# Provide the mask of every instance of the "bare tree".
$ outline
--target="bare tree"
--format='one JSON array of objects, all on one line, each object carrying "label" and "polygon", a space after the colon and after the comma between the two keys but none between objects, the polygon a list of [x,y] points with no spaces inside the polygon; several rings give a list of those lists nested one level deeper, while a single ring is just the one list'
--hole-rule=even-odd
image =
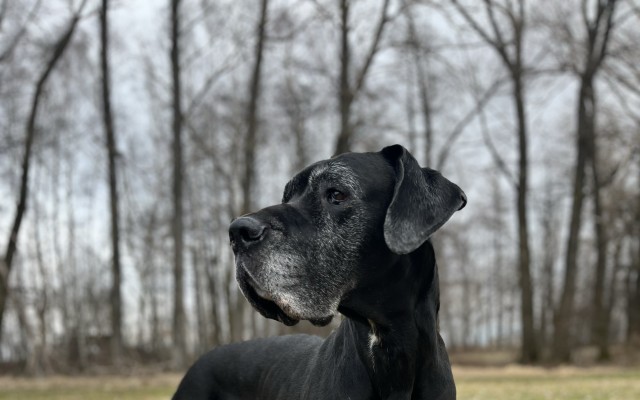
[{"label": "bare tree", "polygon": [[[579,237],[582,220],[582,212],[584,196],[585,179],[588,161],[591,156],[590,147],[594,145],[596,108],[595,78],[607,54],[607,48],[611,31],[616,0],[598,1],[595,5],[595,14],[589,18],[588,1],[582,0],[583,20],[587,32],[584,45],[586,50],[583,59],[578,62],[571,68],[580,80],[580,86],[578,98],[576,145],[577,155],[574,173],[571,213],[565,263],[564,283],[559,304],[554,317],[554,332],[553,359],[560,362],[566,362],[570,360],[571,352],[571,344],[570,330],[574,308],[578,262],[579,246],[580,242]],[[597,268],[603,268],[601,272],[604,276],[604,264]],[[604,245],[600,236],[598,245]],[[604,263],[604,259],[599,259],[598,263]],[[601,225],[596,225],[600,230]]]},{"label": "bare tree", "polygon": [[431,166],[433,158],[433,108],[432,104],[433,100],[430,84],[424,65],[425,64],[424,55],[425,50],[417,34],[414,17],[411,8],[407,7],[406,11],[406,15],[408,26],[408,44],[416,71],[416,77],[418,88],[420,109],[423,121],[423,128],[425,144],[424,149],[425,155],[424,159],[427,166]]},{"label": "bare tree", "polygon": [[349,37],[350,33],[350,0],[340,0],[340,6],[341,28],[340,67],[339,90],[338,95],[340,115],[340,129],[335,148],[335,154],[340,154],[349,151],[354,131],[352,116],[352,107],[362,89],[374,59],[380,48],[380,42],[385,28],[390,18],[387,14],[390,0],[383,0],[380,16],[374,31],[374,36],[364,62],[351,79],[351,72],[354,68],[352,64],[352,54]]},{"label": "bare tree", "polygon": [[[583,104],[565,102],[570,81],[581,86],[587,58],[589,29],[595,29],[598,5],[614,4],[608,0],[567,0],[549,5],[521,0],[390,1],[320,0],[301,2],[166,1],[165,8],[152,9],[170,23],[137,30],[124,46],[116,46],[115,23],[145,21],[126,11],[133,6],[104,0],[93,2],[99,36],[82,31],[82,20],[56,65],[53,56],[80,0],[0,0],[0,191],[16,195],[16,205],[0,201],[0,224],[16,231],[0,256],[5,307],[3,354],[37,371],[72,372],[134,353],[128,361],[184,365],[193,351],[201,352],[212,345],[269,334],[312,330],[304,323],[293,329],[263,322],[238,291],[225,228],[231,218],[276,195],[274,183],[301,169],[329,146],[331,152],[402,138],[407,126],[412,146],[435,169],[453,168],[476,181],[463,183],[478,201],[476,209],[434,239],[446,256],[442,271],[442,323],[449,345],[510,347],[523,343],[523,360],[532,361],[535,354],[525,348],[533,336],[539,354],[553,354],[553,333],[563,292],[573,301],[566,321],[568,347],[586,344],[611,347],[625,334],[633,343],[640,338],[640,251],[637,205],[639,101],[637,1],[616,1],[612,32]],[[581,197],[581,223],[574,236],[577,267],[568,279],[564,273],[572,191],[578,186]],[[87,209],[102,198],[108,178],[111,210]],[[494,162],[488,166],[478,149],[484,143]],[[575,185],[573,173],[579,157],[582,183]],[[580,113],[582,138],[571,129]],[[41,12],[51,10],[73,6],[65,15]],[[115,59],[127,59],[126,69],[115,68]],[[595,39],[596,50],[606,36],[599,30]],[[556,121],[572,109],[576,117]],[[98,101],[92,108],[82,91]],[[50,27],[57,27],[49,39],[42,38]],[[259,170],[261,160],[269,164],[269,172]],[[481,232],[469,241],[469,228]],[[127,295],[125,287],[141,288]]]},{"label": "bare tree", "polygon": [[268,0],[262,0],[259,20],[256,33],[255,57],[249,87],[248,105],[246,115],[247,129],[244,146],[244,159],[245,169],[242,181],[243,199],[241,214],[249,213],[252,208],[252,198],[251,191],[255,178],[255,161],[258,124],[258,109],[261,86],[261,81],[263,57],[263,53],[265,45],[268,4]]},{"label": "bare tree", "polygon": [[19,232],[27,206],[29,186],[29,177],[33,145],[37,132],[36,121],[45,86],[52,72],[65,51],[72,38],[87,0],[85,0],[75,13],[64,31],[52,47],[52,52],[45,67],[37,81],[25,132],[24,152],[22,157],[20,187],[19,197],[4,257],[0,262],[0,340],[2,333],[2,323],[7,300],[9,278],[17,248]]},{"label": "bare tree", "polygon": [[173,208],[172,233],[174,248],[174,302],[172,332],[173,346],[173,363],[179,367],[185,365],[187,352],[186,332],[186,321],[184,303],[184,284],[183,280],[184,264],[184,254],[183,190],[184,172],[182,142],[182,123],[181,86],[180,43],[181,26],[180,21],[180,0],[171,0],[171,29],[170,36],[171,40],[170,63],[171,61],[172,80],[173,122],[172,128],[173,140],[172,144],[173,166]]},{"label": "bare tree", "polygon": [[112,286],[110,298],[111,308],[111,323],[112,327],[111,338],[111,351],[112,361],[117,364],[121,356],[122,350],[122,331],[121,272],[120,249],[119,214],[117,175],[117,144],[112,111],[110,91],[109,44],[109,33],[108,16],[109,0],[102,0],[102,6],[100,12],[100,29],[101,45],[100,56],[102,79],[102,109],[108,159],[111,221],[112,269]]},{"label": "bare tree", "polygon": [[[506,69],[512,84],[512,98],[516,112],[518,153],[519,157],[516,182],[513,181],[517,194],[518,258],[519,285],[521,290],[522,345],[521,362],[532,363],[537,361],[539,357],[534,324],[534,299],[530,265],[527,198],[528,178],[528,148],[525,85],[526,72],[523,57],[524,35],[526,31],[526,8],[524,0],[502,3],[491,0],[482,1],[491,26],[486,28],[457,0],[451,0],[460,14],[482,40],[493,49]],[[509,34],[503,30],[505,26],[510,30]]]}]

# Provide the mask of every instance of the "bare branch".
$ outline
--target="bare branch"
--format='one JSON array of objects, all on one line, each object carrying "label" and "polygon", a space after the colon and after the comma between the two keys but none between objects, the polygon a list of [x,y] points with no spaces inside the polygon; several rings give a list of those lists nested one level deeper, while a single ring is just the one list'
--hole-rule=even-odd
[{"label": "bare branch", "polygon": [[[0,51],[0,63],[4,62],[10,57],[20,41],[26,32],[26,28],[35,15],[41,4],[42,0],[38,0],[29,13],[25,20],[20,27],[18,31],[8,45],[4,50]],[[6,12],[6,3],[3,2],[2,7],[0,14],[0,23],[3,18]]]},{"label": "bare branch", "polygon": [[191,119],[185,118],[183,120],[189,134],[189,138],[196,144],[195,148],[200,152],[204,154],[209,158],[217,158],[218,156],[215,150],[215,147],[208,144],[203,136],[194,126]]},{"label": "bare branch", "polygon": [[201,12],[190,20],[186,21],[181,25],[180,30],[180,35],[185,34],[193,30],[195,26],[199,24],[201,21],[206,19],[214,9],[216,2],[201,2]]},{"label": "bare branch", "polygon": [[606,56],[607,52],[607,47],[609,43],[610,32],[613,30],[613,17],[615,9],[616,0],[608,0],[605,6],[600,3],[597,17],[594,28],[596,30],[595,34],[594,43],[600,31],[602,18],[606,13],[606,19],[602,28],[603,32],[600,34],[602,37],[597,49],[593,51],[596,55],[594,69],[598,68]]},{"label": "bare branch", "polygon": [[618,85],[620,82],[605,75],[604,79],[605,81],[611,89],[611,93],[616,97],[620,106],[630,118],[634,121],[636,125],[640,126],[640,114],[630,108],[628,100],[622,92],[623,92]]},{"label": "bare branch", "polygon": [[640,96],[640,86],[635,82],[631,82],[618,71],[616,71],[612,66],[608,66],[604,65],[603,70],[609,75],[617,82],[625,88],[636,96]]},{"label": "bare branch", "polygon": [[[486,12],[488,14],[491,26],[496,39],[496,42],[500,47],[504,48],[505,44],[504,38],[502,33],[497,22],[494,11],[494,4],[492,0],[484,0]],[[507,12],[508,16],[510,14]]]},{"label": "bare branch", "polygon": [[[470,25],[476,33],[480,35],[486,43],[490,45],[498,54],[506,66],[512,71],[515,63],[509,56],[506,48],[507,44],[504,39],[503,34],[499,27],[495,18],[494,9],[494,3],[490,0],[484,0],[486,11],[489,17],[494,36],[492,38],[487,31],[483,30],[477,20],[475,20],[463,6],[459,4],[457,0],[451,0],[461,14]],[[518,29],[516,25],[513,25],[514,31]]]},{"label": "bare branch", "polygon": [[183,119],[188,119],[193,113],[198,106],[203,102],[205,97],[216,82],[227,72],[232,68],[233,62],[227,59],[227,62],[219,69],[211,74],[193,98],[193,99],[183,114]]},{"label": "bare branch", "polygon": [[500,155],[499,151],[496,148],[491,138],[488,127],[484,110],[480,110],[479,114],[481,130],[484,142],[489,151],[492,158],[499,171],[504,175],[507,180],[513,187],[517,189],[518,185],[517,181],[513,174],[509,171],[505,162]]},{"label": "bare branch", "polygon": [[315,5],[316,9],[321,17],[326,20],[331,20],[333,16],[331,11],[317,0],[311,0],[311,2]]},{"label": "bare branch", "polygon": [[387,12],[390,0],[384,0],[384,2],[378,24],[376,28],[375,35],[364,64],[361,69],[352,92],[355,96],[361,90],[367,75],[367,73],[378,50],[383,31],[389,19],[388,20]]},{"label": "bare branch", "polygon": [[477,99],[474,107],[457,123],[449,134],[438,155],[437,160],[437,165],[436,169],[441,170],[443,169],[448,159],[452,145],[457,140],[467,127],[479,113],[481,113],[484,108],[506,81],[503,77],[498,77],[489,87],[482,96]]},{"label": "bare branch", "polygon": [[452,2],[456,8],[477,34],[482,37],[485,42],[495,48],[498,48],[500,45],[495,39],[491,38],[487,32],[480,27],[480,25],[457,0],[452,0]]},{"label": "bare branch", "polygon": [[584,26],[588,28],[590,25],[587,8],[587,1],[589,0],[582,0],[581,5],[581,14],[583,21]]}]

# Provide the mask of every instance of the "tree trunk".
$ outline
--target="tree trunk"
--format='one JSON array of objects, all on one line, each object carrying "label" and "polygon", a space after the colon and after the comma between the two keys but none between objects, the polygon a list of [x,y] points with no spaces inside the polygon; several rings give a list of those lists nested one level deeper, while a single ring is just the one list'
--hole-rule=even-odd
[{"label": "tree trunk", "polygon": [[521,361],[526,364],[538,362],[538,349],[534,323],[533,288],[530,267],[530,255],[528,225],[527,204],[528,172],[528,160],[527,133],[522,76],[522,72],[518,63],[513,74],[514,92],[514,100],[516,108],[518,125],[518,140],[519,158],[518,169],[517,202],[519,252],[519,262],[518,266],[519,276],[519,285],[521,289],[522,346]]},{"label": "tree trunk", "polygon": [[47,282],[50,282],[50,278],[43,255],[42,244],[40,233],[41,219],[38,211],[39,207],[34,207],[34,233],[36,261],[40,278],[44,284],[39,295],[39,301],[36,302],[36,313],[38,318],[40,342],[35,348],[36,370],[32,371],[34,374],[47,373],[51,372],[48,341],[50,324],[48,312],[50,307],[51,290]]},{"label": "tree trunk", "polygon": [[[217,284],[215,270],[219,268],[217,257],[213,256],[208,258],[210,264],[208,264],[205,270],[205,276],[206,282],[203,282],[203,286],[207,289],[210,294],[211,303],[211,327],[208,340],[210,345],[216,346],[222,344],[224,340],[223,332],[226,328],[222,326],[225,323],[220,316],[217,302],[222,296],[226,297],[224,293],[221,293]],[[229,299],[225,298],[228,306]]]},{"label": "tree trunk", "polygon": [[552,186],[550,181],[545,190],[545,196],[543,202],[543,207],[545,211],[541,217],[543,241],[544,250],[542,260],[542,302],[539,333],[540,339],[540,348],[547,348],[551,337],[551,329],[553,325],[553,311],[555,307],[554,292],[554,263],[556,259],[558,251],[557,216],[557,205],[558,199],[552,195]]},{"label": "tree trunk", "polygon": [[631,277],[629,284],[629,294],[627,302],[627,309],[628,329],[627,338],[628,342],[640,344],[640,234],[636,238],[636,249],[630,268],[632,268]]},{"label": "tree trunk", "polygon": [[173,164],[173,201],[174,211],[172,225],[172,233],[174,245],[174,302],[172,332],[173,346],[173,362],[176,367],[183,367],[186,363],[187,352],[186,333],[186,320],[184,306],[183,281],[184,259],[183,251],[184,243],[183,198],[183,187],[184,173],[183,169],[182,130],[181,81],[180,52],[180,18],[179,14],[180,0],[171,0],[171,51],[170,55],[173,85],[173,140],[172,144]]},{"label": "tree trunk", "polygon": [[432,166],[433,142],[433,133],[432,110],[428,77],[425,73],[424,68],[425,63],[422,56],[422,51],[417,33],[415,27],[415,21],[409,7],[406,14],[408,25],[408,39],[416,72],[416,79],[419,91],[420,106],[423,122],[424,138],[425,166]]},{"label": "tree trunk", "polygon": [[142,261],[144,270],[142,283],[143,289],[142,297],[147,297],[146,302],[149,308],[149,322],[150,347],[153,352],[157,354],[161,352],[162,348],[162,341],[160,335],[160,329],[158,297],[159,287],[157,281],[160,274],[156,273],[157,266],[154,260],[154,254],[159,250],[156,242],[154,233],[157,231],[157,211],[154,207],[150,213],[148,219],[145,219],[145,232],[143,236],[143,259]]},{"label": "tree trunk", "polygon": [[[606,304],[605,297],[605,286],[608,242],[606,229],[603,212],[602,197],[602,184],[599,175],[599,169],[597,149],[597,142],[595,130],[590,132],[589,141],[589,162],[591,171],[593,199],[594,200],[593,215],[594,230],[596,241],[596,269],[593,293],[593,316],[591,329],[592,337],[592,341],[598,348],[598,361],[608,361],[610,357],[608,342],[609,315],[608,314],[609,308]],[[593,125],[595,128],[595,120]],[[595,112],[593,118],[595,119]]]},{"label": "tree trunk", "polygon": [[381,15],[375,30],[374,37],[365,59],[364,63],[355,76],[354,82],[351,82],[350,72],[351,66],[351,52],[349,44],[349,32],[350,0],[340,0],[341,32],[339,92],[340,130],[337,140],[334,154],[339,154],[350,151],[352,139],[354,133],[351,118],[352,103],[361,90],[363,86],[374,58],[379,49],[380,40],[388,19],[386,15],[390,0],[384,0],[381,11]]},{"label": "tree trunk", "polygon": [[194,279],[193,296],[193,300],[195,307],[195,330],[197,333],[195,340],[195,348],[197,353],[201,353],[203,349],[203,343],[206,339],[206,328],[203,318],[203,305],[200,294],[200,283],[201,277],[199,271],[200,255],[196,246],[190,248],[191,257],[190,258],[190,262]]},{"label": "tree trunk", "polygon": [[[577,155],[573,187],[573,201],[566,253],[566,261],[564,283],[560,303],[554,319],[555,329],[554,336],[553,357],[556,362],[570,362],[572,340],[570,329],[574,306],[579,248],[579,238],[581,225],[586,169],[589,158],[593,156],[590,147],[594,145],[596,102],[594,83],[596,75],[607,53],[607,47],[613,22],[616,0],[595,2],[595,12],[592,20],[584,19],[587,35],[585,43],[586,57],[583,64],[579,67],[580,89],[578,98]],[[601,236],[596,238],[598,246],[607,245],[603,230]],[[597,263],[602,263],[596,268],[601,268],[604,276],[606,259],[599,259]],[[606,249],[602,247],[602,253],[597,256],[606,257]],[[600,220],[601,210],[596,210],[596,219]],[[595,223],[600,225],[602,220]],[[599,203],[595,208],[600,208]],[[596,202],[601,201],[596,198]]]},{"label": "tree trunk", "polygon": [[589,113],[593,105],[593,91],[591,79],[583,79],[580,91],[578,108],[577,157],[574,175],[571,213],[569,231],[567,242],[565,265],[564,283],[559,306],[554,319],[554,332],[553,359],[558,362],[569,362],[571,354],[570,328],[572,324],[571,319],[573,315],[577,273],[577,266],[580,242],[579,237],[582,219],[582,209],[584,196],[585,172],[588,150],[588,132],[591,128],[591,117]]},{"label": "tree trunk", "polygon": [[352,134],[351,130],[350,115],[351,106],[353,97],[350,86],[350,78],[349,74],[350,64],[349,31],[349,0],[341,0],[340,6],[341,16],[341,35],[339,97],[340,123],[340,130],[336,144],[335,155],[349,151],[350,141]]},{"label": "tree trunk", "polygon": [[[525,69],[523,65],[523,40],[526,26],[525,9],[524,1],[517,2],[517,6],[502,8],[489,1],[484,2],[484,8],[490,19],[490,29],[483,29],[481,24],[471,15],[468,9],[463,6],[456,0],[451,1],[464,18],[485,42],[493,48],[510,75],[510,81],[513,86],[512,98],[516,111],[518,150],[519,159],[518,164],[517,178],[514,183],[517,191],[518,267],[517,265],[521,305],[521,352],[520,361],[524,363],[533,363],[538,361],[538,346],[536,340],[534,317],[534,301],[533,288],[530,267],[530,256],[527,209],[528,167],[527,124],[525,105],[524,80]],[[503,16],[505,24],[511,28],[511,37],[504,37],[505,32],[496,19],[496,12]],[[495,160],[499,166],[503,165],[501,159]]]},{"label": "tree trunk", "polygon": [[304,103],[305,99],[301,96],[292,76],[287,76],[286,81],[286,97],[287,97],[285,109],[289,120],[289,128],[294,137],[295,158],[291,166],[290,171],[292,175],[297,173],[306,167],[308,163],[308,156],[305,141],[307,135],[306,128],[306,119],[309,113],[308,106]]},{"label": "tree trunk", "polygon": [[110,87],[109,50],[108,11],[109,0],[102,0],[102,6],[100,14],[101,57],[102,91],[103,120],[105,132],[108,160],[111,224],[112,266],[112,286],[110,295],[111,317],[111,356],[113,364],[118,364],[122,355],[122,327],[121,282],[120,245],[119,230],[119,211],[117,177],[117,146],[115,130],[111,108]]},{"label": "tree trunk", "polygon": [[85,5],[84,1],[79,11],[74,15],[67,28],[54,45],[52,54],[44,70],[38,79],[26,127],[24,150],[21,166],[22,171],[20,185],[19,197],[4,257],[0,261],[0,343],[2,332],[2,325],[8,293],[9,278],[15,254],[17,250],[18,238],[23,218],[27,208],[29,177],[33,144],[36,134],[36,122],[39,106],[45,86],[53,70],[70,42],[80,17],[79,13]]},{"label": "tree trunk", "polygon": [[255,160],[257,140],[259,99],[261,90],[261,82],[263,53],[266,37],[265,31],[266,27],[268,6],[268,0],[262,0],[260,16],[256,34],[256,38],[255,57],[252,74],[250,81],[248,104],[246,119],[248,124],[247,129],[244,151],[244,159],[245,169],[242,184],[244,198],[243,199],[241,214],[246,214],[252,210],[252,189],[255,179]]},{"label": "tree trunk", "polygon": [[[596,240],[596,253],[597,253],[593,303],[594,317],[592,321],[592,342],[597,345],[599,353],[598,357],[599,361],[606,361],[610,359],[609,346],[609,327],[611,307],[607,304],[605,283],[607,265],[608,235],[603,206],[603,199],[602,195],[603,183],[600,177],[596,128],[597,107],[595,89],[591,82],[590,104],[591,108],[587,110],[591,113],[587,131],[588,161],[590,166],[594,207],[594,232]],[[597,52],[591,52],[597,56],[587,67],[585,71],[585,77],[591,77],[592,81],[606,55],[607,43],[610,33],[615,4],[615,0],[600,4],[599,15],[606,17],[597,20],[600,24],[595,24],[595,30],[590,31],[590,50],[599,45]],[[599,39],[596,34],[603,31],[603,39]],[[615,283],[615,272],[618,268],[614,268],[612,279]],[[615,298],[611,292],[610,299]]]},{"label": "tree trunk", "polygon": [[83,371],[87,365],[87,350],[85,345],[85,331],[84,306],[76,307],[76,292],[80,290],[78,280],[78,271],[76,263],[76,232],[73,197],[74,191],[74,180],[73,170],[70,162],[67,168],[67,184],[65,196],[68,222],[67,233],[66,261],[63,270],[61,265],[58,272],[64,275],[63,283],[60,289],[60,301],[62,324],[64,335],[63,345],[66,352],[65,362],[75,366],[78,370]]},{"label": "tree trunk", "polygon": [[[629,226],[628,231],[631,238],[631,243],[629,247],[630,261],[628,276],[627,299],[627,320],[628,324],[627,333],[627,341],[630,343],[636,343],[640,344],[640,224],[632,222]],[[640,194],[635,198],[635,221],[640,220]],[[637,171],[640,179],[640,157]]]}]

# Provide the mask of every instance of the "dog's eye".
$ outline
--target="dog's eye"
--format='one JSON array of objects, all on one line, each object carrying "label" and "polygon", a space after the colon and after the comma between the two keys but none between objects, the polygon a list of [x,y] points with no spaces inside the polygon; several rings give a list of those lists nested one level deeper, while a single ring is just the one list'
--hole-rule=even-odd
[{"label": "dog's eye", "polygon": [[330,203],[335,205],[339,204],[347,199],[347,195],[346,194],[334,189],[331,189],[327,191],[327,199]]}]

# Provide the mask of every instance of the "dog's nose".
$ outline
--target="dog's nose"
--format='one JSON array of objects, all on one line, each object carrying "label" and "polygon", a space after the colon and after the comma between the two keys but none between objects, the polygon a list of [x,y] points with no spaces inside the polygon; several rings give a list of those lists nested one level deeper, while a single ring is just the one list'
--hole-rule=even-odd
[{"label": "dog's nose", "polygon": [[466,206],[467,202],[467,197],[465,193],[461,191],[460,197],[461,196],[462,203],[458,209],[459,210],[461,210]]},{"label": "dog's nose", "polygon": [[229,228],[229,235],[232,248],[235,253],[239,249],[245,249],[252,245],[261,241],[265,234],[267,225],[251,217],[240,217],[232,222]]}]

